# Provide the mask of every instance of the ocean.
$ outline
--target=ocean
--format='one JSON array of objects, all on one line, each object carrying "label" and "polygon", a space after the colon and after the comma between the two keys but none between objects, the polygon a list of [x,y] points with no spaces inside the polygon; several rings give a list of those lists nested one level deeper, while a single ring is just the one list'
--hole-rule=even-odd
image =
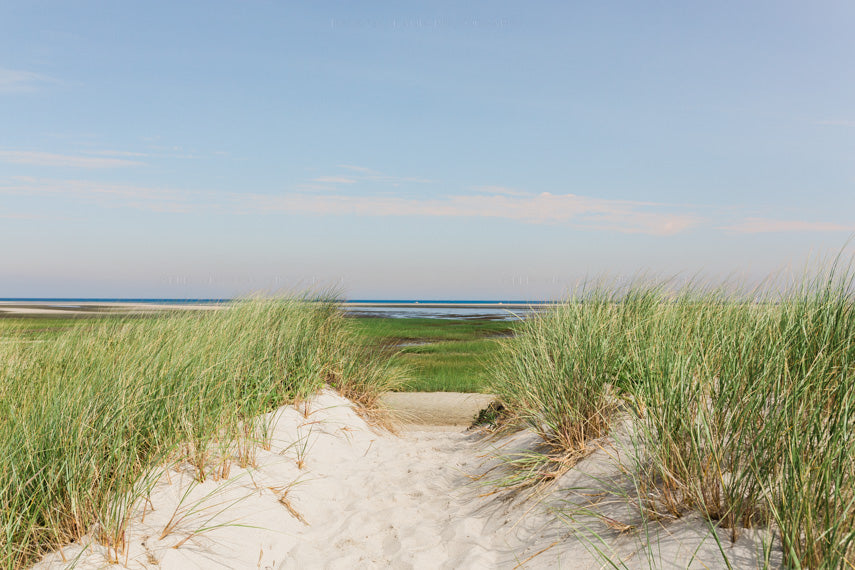
[{"label": "ocean", "polygon": [[[505,300],[422,300],[418,299],[396,300],[355,299],[342,301],[342,308],[349,317],[418,318],[477,320],[514,320],[523,318],[551,304],[543,301]],[[229,302],[233,299],[223,298],[175,299],[163,298],[41,298],[0,298],[0,302],[9,302],[14,304],[72,309],[87,305],[122,303],[141,303],[186,305],[220,304]]]}]

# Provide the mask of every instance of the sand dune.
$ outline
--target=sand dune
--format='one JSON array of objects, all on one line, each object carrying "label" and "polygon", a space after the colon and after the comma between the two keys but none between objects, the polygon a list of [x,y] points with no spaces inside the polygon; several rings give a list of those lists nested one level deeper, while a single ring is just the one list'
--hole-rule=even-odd
[{"label": "sand dune", "polygon": [[[233,465],[229,478],[193,483],[193,469],[181,464],[162,472],[147,501],[138,507],[126,533],[127,547],[118,556],[90,537],[44,558],[37,568],[56,568],[75,563],[77,568],[102,568],[114,557],[127,568],[516,568],[598,568],[606,566],[604,555],[629,567],[725,567],[713,534],[698,517],[689,516],[663,527],[657,522],[630,529],[606,526],[603,521],[639,522],[639,517],[618,489],[621,484],[614,449],[605,448],[591,455],[556,483],[549,494],[539,499],[488,494],[493,488],[486,482],[498,473],[497,469],[476,480],[497,463],[495,453],[531,448],[534,436],[523,432],[496,442],[458,427],[427,431],[414,426],[397,436],[370,428],[353,410],[348,400],[326,391],[301,410],[286,406],[268,417],[272,422],[272,444],[268,450],[257,448],[253,465],[244,469]],[[732,546],[723,531],[718,531],[724,549],[735,567],[759,567],[760,535],[745,534]],[[614,492],[604,494],[601,490],[614,484]]]}]

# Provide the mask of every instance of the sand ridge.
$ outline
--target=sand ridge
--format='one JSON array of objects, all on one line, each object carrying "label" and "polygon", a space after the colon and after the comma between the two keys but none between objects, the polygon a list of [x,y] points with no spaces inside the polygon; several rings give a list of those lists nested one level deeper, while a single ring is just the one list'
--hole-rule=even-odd
[{"label": "sand ridge", "polygon": [[[127,548],[116,556],[90,536],[44,558],[36,568],[59,568],[74,563],[76,568],[102,568],[113,557],[127,568],[400,568],[600,568],[605,564],[599,549],[629,567],[725,567],[704,523],[689,517],[655,533],[651,543],[646,533],[603,533],[609,544],[597,544],[597,535],[585,533],[591,521],[578,517],[575,528],[555,514],[572,498],[564,489],[575,488],[577,497],[586,496],[578,490],[612,476],[608,452],[596,453],[556,485],[556,491],[538,501],[492,494],[488,482],[497,463],[494,453],[528,449],[535,443],[533,435],[524,431],[502,441],[486,440],[479,434],[462,428],[428,432],[412,425],[398,436],[373,429],[358,416],[348,401],[327,390],[299,409],[284,407],[267,416],[272,430],[270,449],[257,448],[254,465],[243,469],[233,465],[228,479],[193,483],[193,469],[179,464],[163,472],[150,492],[150,502],[141,502],[126,532]],[[756,568],[758,542],[747,536],[729,548],[731,558]]]}]

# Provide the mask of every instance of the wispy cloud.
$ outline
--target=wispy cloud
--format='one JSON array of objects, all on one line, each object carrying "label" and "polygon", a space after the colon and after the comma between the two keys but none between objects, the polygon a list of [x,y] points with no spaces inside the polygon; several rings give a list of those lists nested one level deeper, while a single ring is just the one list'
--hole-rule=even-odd
[{"label": "wispy cloud", "polygon": [[304,183],[298,184],[295,188],[297,192],[301,192],[314,193],[324,192],[326,193],[333,192],[337,189],[335,185],[319,183],[309,182],[311,183]]},{"label": "wispy cloud", "polygon": [[336,167],[350,171],[352,174],[346,178],[352,178],[356,181],[380,182],[394,185],[398,185],[404,183],[431,183],[433,180],[415,177],[405,177],[386,174],[372,169],[360,166],[343,164]]},{"label": "wispy cloud", "polygon": [[0,194],[28,196],[48,196],[54,198],[63,198],[110,207],[130,208],[156,212],[173,213],[197,213],[207,211],[221,210],[227,206],[227,196],[208,193],[117,184],[102,183],[83,180],[52,180],[27,177],[17,177],[6,183],[0,183]]},{"label": "wispy cloud", "polygon": [[91,151],[85,151],[85,154],[92,155],[100,156],[117,157],[145,157],[152,156],[148,153],[139,152],[116,150],[93,150]]},{"label": "wispy cloud", "polygon": [[38,91],[39,87],[47,83],[54,83],[58,81],[45,75],[28,71],[0,68],[0,93],[17,93]]},{"label": "wispy cloud", "polygon": [[475,192],[485,194],[515,196],[529,196],[533,195],[529,192],[507,187],[490,185],[486,185],[484,186],[476,186],[472,188]]},{"label": "wispy cloud", "polygon": [[360,166],[343,164],[337,165],[338,168],[349,170],[356,172],[359,172],[364,174],[368,174],[374,172],[374,171],[368,168]]},{"label": "wispy cloud", "polygon": [[53,167],[68,167],[92,169],[98,169],[137,166],[144,164],[142,162],[123,158],[70,155],[34,151],[0,150],[0,161],[17,164]]},{"label": "wispy cloud", "polygon": [[34,215],[13,213],[0,212],[0,219],[28,220],[35,220],[40,218]]},{"label": "wispy cloud", "polygon": [[653,210],[647,203],[601,199],[570,194],[558,195],[544,193],[530,196],[468,195],[450,196],[438,199],[415,199],[398,197],[290,194],[276,196],[255,194],[245,196],[243,202],[246,211],[305,213],[325,215],[418,216],[453,217],[485,217],[517,220],[529,223],[565,223],[586,229],[658,235],[672,235],[699,225],[703,218],[692,213],[676,213]]},{"label": "wispy cloud", "polygon": [[333,193],[343,191],[345,186],[350,186],[349,192],[370,192],[375,193],[383,191],[384,187],[394,192],[404,184],[421,184],[433,182],[422,178],[390,175],[366,167],[343,164],[335,167],[341,171],[345,171],[318,176],[295,186],[296,192],[317,193]]},{"label": "wispy cloud", "polygon": [[705,208],[640,201],[607,199],[575,194],[530,193],[501,187],[480,187],[485,194],[461,194],[427,198],[379,194],[368,195],[321,192],[306,190],[272,194],[201,191],[102,183],[83,180],[54,180],[26,177],[17,177],[0,183],[0,194],[59,197],[114,208],[129,208],[155,212],[198,214],[212,212],[224,212],[239,215],[272,215],[279,214],[348,215],[382,217],[410,216],[507,219],[530,224],[559,224],[583,230],[668,236],[703,227],[735,234],[753,234],[779,232],[854,232],[855,226],[838,223],[746,217],[726,225],[715,224],[716,213]]},{"label": "wispy cloud", "polygon": [[333,184],[352,184],[357,182],[357,179],[340,176],[323,176],[312,179],[314,180],[311,181],[315,182]]},{"label": "wispy cloud", "polygon": [[704,220],[693,212],[671,211],[667,205],[653,205],[642,202],[602,199],[570,194],[557,195],[546,193],[522,196],[490,195],[455,195],[438,198],[406,198],[398,196],[325,194],[293,192],[278,195],[191,191],[117,184],[107,184],[82,180],[50,180],[28,177],[17,177],[5,184],[0,183],[0,194],[61,197],[108,207],[124,207],[156,212],[182,213],[229,212],[246,215],[273,214],[305,214],[332,215],[500,218],[536,224],[566,224],[583,229],[659,235],[672,235],[699,225]]},{"label": "wispy cloud", "polygon": [[755,217],[749,217],[731,225],[718,228],[727,232],[747,234],[785,232],[855,232],[855,225],[846,225],[828,222],[814,222],[794,220],[779,220]]},{"label": "wispy cloud", "polygon": [[829,126],[834,126],[851,127],[855,128],[855,120],[823,120],[819,121],[816,121],[815,124]]}]

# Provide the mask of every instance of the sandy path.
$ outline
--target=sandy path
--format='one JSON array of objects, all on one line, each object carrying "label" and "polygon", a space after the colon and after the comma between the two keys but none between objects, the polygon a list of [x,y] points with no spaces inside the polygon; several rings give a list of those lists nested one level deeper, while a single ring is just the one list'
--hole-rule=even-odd
[{"label": "sandy path", "polygon": [[486,407],[495,400],[495,396],[489,394],[448,392],[389,392],[382,395],[381,402],[404,424],[416,424],[408,426],[410,430],[417,430],[421,427],[436,426],[453,426],[468,427],[473,421],[478,412]]},{"label": "sandy path", "polygon": [[[540,502],[502,499],[500,495],[480,496],[491,488],[471,479],[495,464],[490,445],[502,445],[505,452],[530,447],[534,438],[523,432],[510,439],[488,445],[476,434],[455,427],[437,431],[410,430],[396,436],[371,430],[354,412],[347,401],[329,392],[316,397],[306,414],[285,407],[267,417],[274,421],[270,450],[257,449],[254,466],[244,469],[232,467],[229,479],[192,485],[192,470],[186,465],[173,466],[150,491],[151,505],[137,511],[127,531],[128,547],[115,558],[128,568],[513,568],[524,562],[524,568],[603,568],[599,549],[630,567],[723,567],[720,554],[704,525],[690,516],[664,529],[621,534],[596,526],[607,543],[601,544],[583,529],[592,519],[579,516],[575,527],[559,520],[551,509],[564,505],[597,478],[597,486],[615,474],[606,452],[598,452],[559,482],[559,490]],[[90,540],[86,546],[72,545],[47,557],[38,567],[65,567],[62,556],[80,568],[104,568],[111,554],[107,548]],[[745,537],[727,551],[738,567],[755,567],[757,542]],[[614,517],[632,518],[625,501],[618,500],[608,513]],[[174,515],[179,523],[164,533]]]}]

